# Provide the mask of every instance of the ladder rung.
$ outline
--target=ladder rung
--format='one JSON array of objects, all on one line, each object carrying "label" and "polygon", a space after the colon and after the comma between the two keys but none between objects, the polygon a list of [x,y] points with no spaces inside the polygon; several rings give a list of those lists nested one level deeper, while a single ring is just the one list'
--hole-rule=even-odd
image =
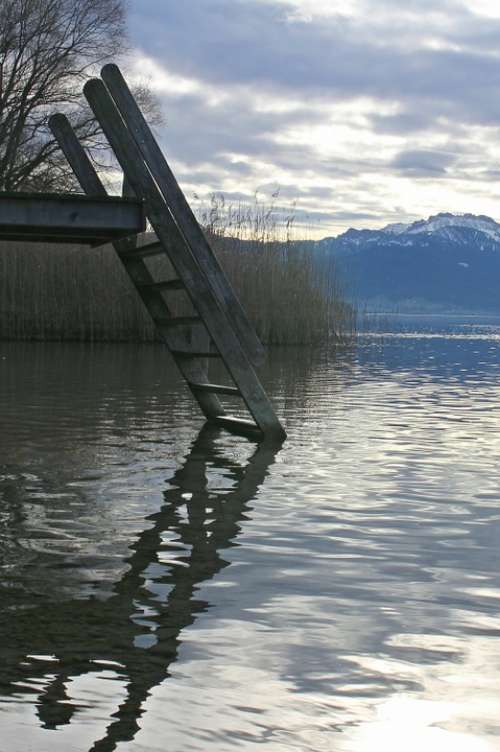
[{"label": "ladder rung", "polygon": [[194,391],[216,393],[232,395],[241,396],[241,392],[238,388],[230,386],[206,383],[201,384],[188,381],[189,387]]},{"label": "ladder rung", "polygon": [[218,416],[209,419],[211,423],[214,423],[228,430],[233,430],[240,433],[255,435],[256,433],[261,435],[262,434],[261,430],[254,422],[232,416]]},{"label": "ladder rung", "polygon": [[179,317],[161,318],[156,318],[155,321],[156,325],[163,327],[170,327],[190,325],[203,323],[201,318],[197,316],[177,316]]},{"label": "ladder rung", "polygon": [[132,249],[120,252],[119,255],[122,260],[139,259],[158,254],[163,251],[163,247],[161,243],[157,241]]},{"label": "ladder rung", "polygon": [[170,350],[171,354],[177,357],[184,358],[216,358],[221,357],[219,352],[215,351],[206,351],[202,352],[200,351],[180,350]]},{"label": "ladder rung", "polygon": [[177,290],[184,289],[184,285],[182,281],[176,278],[176,279],[169,280],[151,283],[146,283],[138,284],[137,287],[142,290],[156,291],[169,290]]}]

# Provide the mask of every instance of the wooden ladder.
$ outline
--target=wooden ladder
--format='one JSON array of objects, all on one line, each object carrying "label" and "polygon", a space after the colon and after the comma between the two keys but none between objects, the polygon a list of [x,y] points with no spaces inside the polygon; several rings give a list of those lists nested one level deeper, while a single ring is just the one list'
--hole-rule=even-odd
[{"label": "wooden ladder", "polygon": [[[284,440],[286,435],[251,364],[262,361],[263,348],[245,315],[126,83],[116,65],[106,65],[101,72],[103,80],[93,79],[84,86],[84,93],[123,170],[125,195],[134,195],[143,200],[146,214],[156,235],[155,241],[139,245],[136,236],[113,242],[114,247],[194,397],[208,420],[233,431]],[[50,127],[85,193],[92,195],[107,195],[104,187],[65,115],[57,114],[50,117]],[[175,271],[175,279],[155,280],[146,264],[147,257],[166,255]],[[175,315],[167,295],[180,289],[186,292],[194,308],[194,315]],[[252,420],[227,415],[218,395],[234,396],[244,403]],[[208,376],[208,361],[218,358],[227,370],[231,384],[210,383]]]}]

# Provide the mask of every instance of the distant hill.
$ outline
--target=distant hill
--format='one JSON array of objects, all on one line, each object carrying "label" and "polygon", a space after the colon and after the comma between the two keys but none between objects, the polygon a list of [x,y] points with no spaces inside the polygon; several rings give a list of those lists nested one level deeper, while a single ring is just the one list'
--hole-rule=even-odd
[{"label": "distant hill", "polygon": [[467,311],[500,312],[500,225],[488,217],[469,214],[459,215],[440,213],[427,219],[408,224],[392,224],[380,230],[350,230],[335,238],[326,238],[311,245],[320,269],[326,271],[332,259],[356,304],[373,309],[392,311]]}]

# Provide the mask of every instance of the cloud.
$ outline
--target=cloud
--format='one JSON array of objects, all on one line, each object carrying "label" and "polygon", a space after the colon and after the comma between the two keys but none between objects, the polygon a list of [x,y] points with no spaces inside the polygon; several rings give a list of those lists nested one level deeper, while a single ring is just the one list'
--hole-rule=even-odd
[{"label": "cloud", "polygon": [[[401,211],[401,220],[434,211],[431,203],[442,191],[443,203],[460,212],[487,198],[484,210],[493,212],[499,197],[492,193],[492,177],[500,160],[500,14],[485,0],[476,5],[469,0],[334,0],[166,0],[131,1],[130,29],[137,69],[149,72],[164,106],[167,126],[159,137],[187,184],[194,185],[198,175],[204,191],[218,190],[251,195],[259,185],[282,185],[285,194],[305,202],[306,209],[330,216],[332,227],[342,230],[350,217],[362,220],[380,215],[380,224],[397,219],[394,212]],[[425,193],[410,181],[425,176],[436,187]]]},{"label": "cloud", "polygon": [[[442,9],[455,7],[455,16],[438,13],[434,24],[422,15],[430,4],[421,0],[396,11],[389,0],[377,2],[377,14],[352,18],[315,18],[306,24],[288,23],[286,10],[294,6],[283,3],[234,0],[184,0],[183,4],[148,2],[153,9],[136,24],[137,41],[146,36],[143,49],[178,74],[204,81],[211,86],[246,85],[263,87],[270,93],[292,96],[294,92],[322,98],[371,96],[402,101],[416,97],[443,104],[445,112],[461,106],[464,91],[475,79],[475,112],[480,111],[485,89],[500,83],[500,71],[496,55],[484,49],[484,38],[491,40],[492,49],[500,33],[500,23],[476,19],[460,11],[460,3],[437,3]],[[489,102],[485,115],[490,118],[491,106]],[[441,41],[442,49],[431,46]],[[460,49],[466,42],[469,49]]]},{"label": "cloud", "polygon": [[380,115],[376,113],[372,116],[372,127],[377,131],[381,133],[398,134],[405,135],[427,130],[436,127],[437,113],[429,112],[428,113],[416,110],[413,111],[407,110],[391,115]]},{"label": "cloud", "polygon": [[391,162],[391,166],[403,172],[422,177],[429,176],[446,175],[448,166],[452,165],[456,158],[452,155],[435,151],[415,150],[409,150],[398,153]]}]

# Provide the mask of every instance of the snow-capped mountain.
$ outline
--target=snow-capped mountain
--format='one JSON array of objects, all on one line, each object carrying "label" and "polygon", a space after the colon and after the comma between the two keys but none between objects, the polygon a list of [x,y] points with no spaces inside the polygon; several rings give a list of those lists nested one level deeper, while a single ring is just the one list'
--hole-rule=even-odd
[{"label": "snow-capped mountain", "polygon": [[426,309],[484,311],[500,310],[500,225],[491,218],[481,215],[441,213],[409,224],[391,224],[379,230],[349,230],[336,238],[326,238],[316,244],[318,261],[325,265],[331,258],[359,304],[388,309]]},{"label": "snow-capped mountain", "polygon": [[409,224],[390,224],[381,231],[398,237],[404,235],[430,234],[458,243],[468,242],[469,231],[477,233],[478,241],[481,234],[500,244],[500,225],[490,218],[483,215],[476,216],[471,214],[455,215],[448,213],[440,213],[426,220],[422,220]]},{"label": "snow-capped mountain", "polygon": [[[449,213],[441,213],[430,217],[426,220],[420,220],[410,224],[397,223],[388,225],[380,230],[360,230],[350,229],[335,239],[336,243],[347,248],[350,246],[355,247],[369,243],[400,246],[410,246],[416,243],[421,244],[438,240],[461,246],[468,246],[474,244],[481,248],[489,247],[493,245],[500,247],[500,225],[488,216],[470,214],[456,215]],[[332,241],[330,237],[325,241]]]}]

